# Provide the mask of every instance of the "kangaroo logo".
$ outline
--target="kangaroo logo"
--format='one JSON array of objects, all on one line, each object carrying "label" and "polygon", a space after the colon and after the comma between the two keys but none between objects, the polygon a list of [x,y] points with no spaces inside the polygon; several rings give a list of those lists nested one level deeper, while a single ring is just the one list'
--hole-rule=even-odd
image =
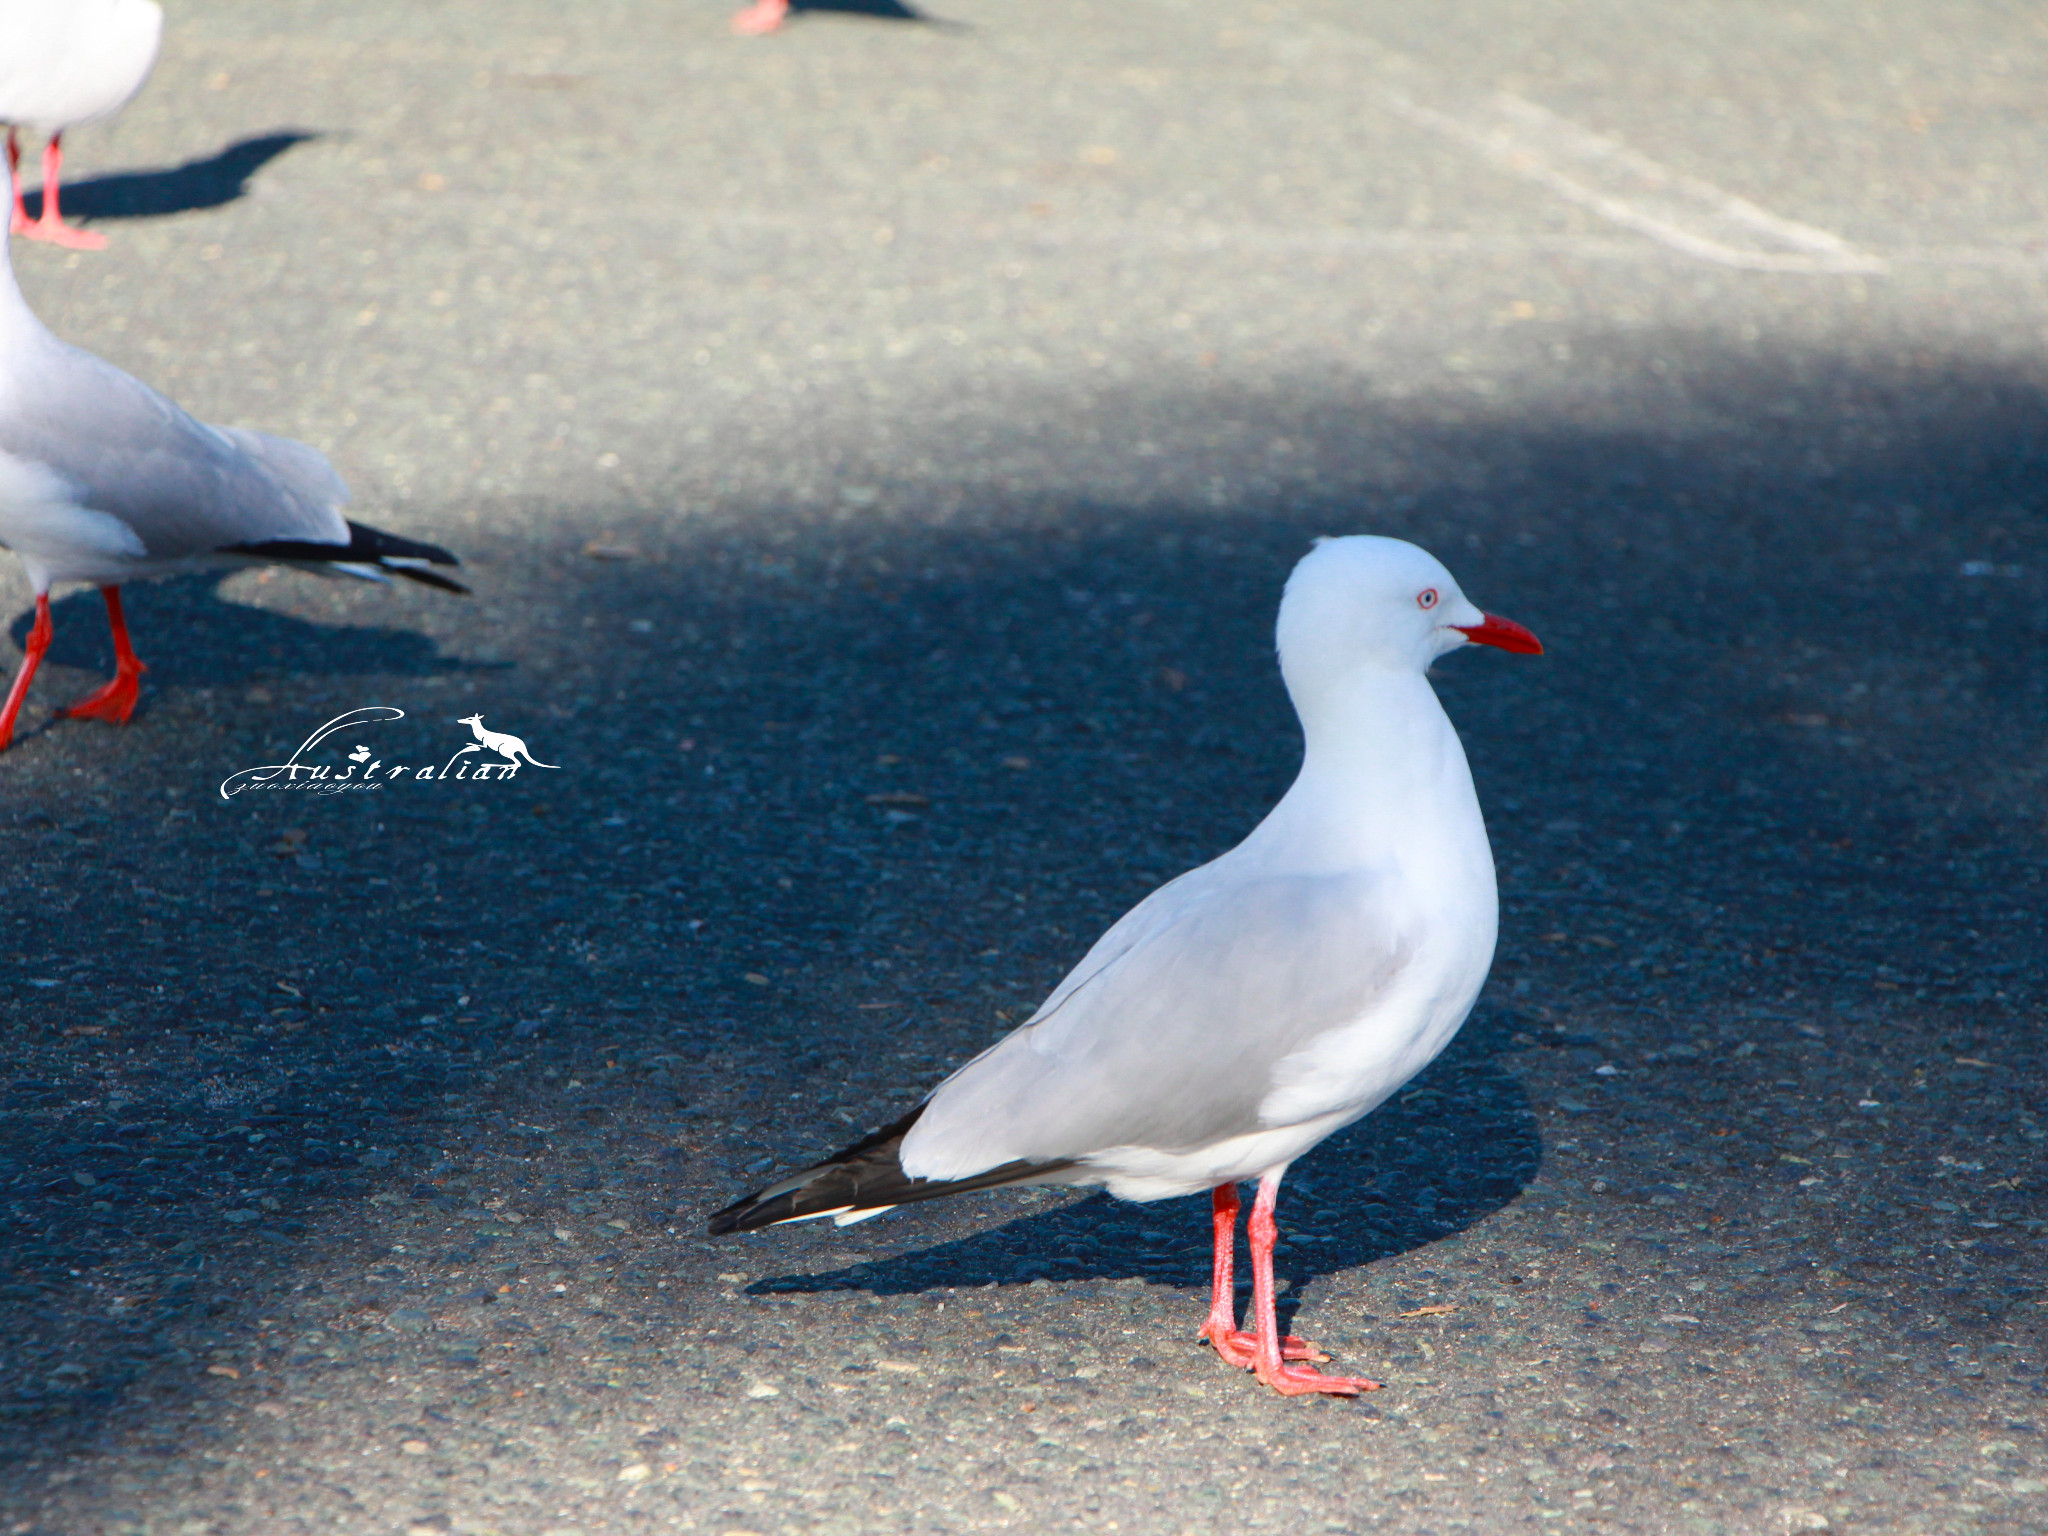
[{"label": "kangaroo logo", "polygon": [[[560,766],[543,763],[533,758],[524,741],[518,736],[489,730],[482,724],[482,716],[479,714],[464,718],[458,722],[471,728],[481,746],[497,753],[516,767],[521,761],[539,768],[554,769]],[[474,746],[465,750],[479,750]]]},{"label": "kangaroo logo", "polygon": [[394,782],[457,781],[473,784],[496,783],[516,777],[522,765],[554,770],[560,766],[538,761],[519,736],[487,729],[479,713],[459,722],[473,731],[475,740],[462,740],[445,762],[387,761],[368,745],[356,744],[338,761],[320,760],[321,745],[342,732],[359,733],[367,725],[404,720],[404,710],[382,705],[353,709],[325,723],[307,737],[287,760],[237,770],[222,782],[219,793],[228,800],[247,790],[296,791],[317,796],[382,791]]}]

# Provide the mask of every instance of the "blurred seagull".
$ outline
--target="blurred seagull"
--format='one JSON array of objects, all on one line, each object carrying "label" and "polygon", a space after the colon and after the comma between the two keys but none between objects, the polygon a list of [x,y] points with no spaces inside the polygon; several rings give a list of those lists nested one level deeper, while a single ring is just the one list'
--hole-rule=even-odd
[{"label": "blurred seagull", "polygon": [[106,603],[116,654],[115,678],[65,712],[125,723],[135,708],[143,666],[130,646],[118,587],[132,579],[214,567],[274,563],[377,580],[396,575],[458,593],[468,589],[427,567],[460,563],[445,549],[391,535],[342,518],[349,490],[322,454],[305,444],[253,431],[208,426],[119,369],[54,337],[29,309],[15,281],[4,236],[0,236],[0,545],[20,556],[35,594],[36,614],[24,660],[0,709],[0,751],[8,745],[31,679],[52,638],[48,592],[54,581],[98,584]]},{"label": "blurred seagull", "polygon": [[[828,1215],[844,1226],[904,1203],[1012,1183],[1096,1184],[1136,1202],[1211,1191],[1214,1251],[1212,1307],[1200,1334],[1226,1359],[1284,1394],[1365,1392],[1378,1384],[1313,1369],[1326,1355],[1277,1331],[1272,1263],[1278,1185],[1293,1159],[1380,1104],[1442,1051],[1476,1000],[1495,952],[1498,906],[1490,849],[1464,752],[1424,673],[1435,658],[1472,643],[1540,655],[1533,633],[1473,606],[1435,557],[1399,539],[1361,536],[1324,540],[1295,567],[1276,625],[1281,671],[1306,737],[1302,768],[1286,796],[1237,848],[1161,887],[1111,927],[1029,1021],[945,1080],[910,1114],[829,1159],[748,1196],[710,1218],[713,1235]],[[1248,1228],[1254,1283],[1252,1326],[1237,1328],[1232,1277],[1240,1181],[1259,1185]]]},{"label": "blurred seagull", "polygon": [[[0,122],[9,125],[6,149],[11,194],[13,232],[73,249],[103,249],[105,236],[64,224],[58,208],[62,134],[69,128],[112,116],[136,94],[154,67],[164,18],[156,0],[0,0]],[[46,133],[41,214],[34,222],[27,219],[20,186],[18,128],[24,125]]]}]

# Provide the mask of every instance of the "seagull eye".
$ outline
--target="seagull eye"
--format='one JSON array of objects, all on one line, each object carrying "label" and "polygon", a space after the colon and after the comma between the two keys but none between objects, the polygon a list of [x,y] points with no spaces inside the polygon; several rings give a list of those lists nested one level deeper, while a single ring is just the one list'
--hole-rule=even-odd
[{"label": "seagull eye", "polygon": [[1439,593],[1435,588],[1423,590],[1418,596],[1417,600],[1419,607],[1425,610],[1433,609],[1439,602]]}]

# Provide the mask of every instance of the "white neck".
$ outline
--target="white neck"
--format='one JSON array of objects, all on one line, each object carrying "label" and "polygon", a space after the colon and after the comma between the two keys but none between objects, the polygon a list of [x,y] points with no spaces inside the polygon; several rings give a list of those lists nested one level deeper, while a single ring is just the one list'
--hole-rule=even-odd
[{"label": "white neck", "polygon": [[1467,762],[1457,736],[1425,677],[1405,669],[1354,673],[1302,705],[1305,757],[1294,785],[1243,846],[1290,869],[1309,873],[1399,866],[1412,880],[1473,879],[1483,866],[1486,884],[1491,887],[1491,860]]}]

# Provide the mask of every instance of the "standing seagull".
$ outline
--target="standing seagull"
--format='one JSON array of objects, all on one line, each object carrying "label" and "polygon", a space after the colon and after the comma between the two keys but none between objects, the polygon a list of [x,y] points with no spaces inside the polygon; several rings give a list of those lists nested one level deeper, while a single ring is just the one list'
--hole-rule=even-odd
[{"label": "standing seagull", "polygon": [[253,431],[209,426],[114,366],[53,336],[28,307],[13,277],[4,235],[0,235],[0,545],[19,554],[35,594],[36,612],[23,663],[0,710],[0,751],[8,747],[29,683],[53,636],[48,594],[53,581],[98,584],[107,606],[116,655],[116,677],[65,712],[122,723],[134,712],[143,665],[130,647],[118,587],[132,579],[224,566],[277,563],[377,580],[394,574],[457,593],[467,588],[424,566],[460,564],[451,553],[344,520],[339,510],[350,499],[347,487],[322,454],[305,444]]},{"label": "standing seagull", "polygon": [[[12,232],[73,249],[103,249],[105,236],[63,224],[59,208],[61,140],[66,129],[112,116],[136,94],[154,67],[164,18],[156,0],[0,0],[0,122],[9,125],[6,149],[12,204]],[[41,215],[33,222],[27,218],[20,187],[18,128],[22,124],[46,133]]]},{"label": "standing seagull", "polygon": [[[1323,541],[1295,567],[1276,625],[1281,671],[1306,736],[1303,766],[1286,796],[1237,848],[1158,889],[1106,932],[1030,1020],[940,1084],[915,1111],[857,1144],[714,1215],[713,1235],[828,1215],[845,1225],[901,1204],[1008,1183],[1096,1184],[1136,1202],[1212,1191],[1214,1253],[1212,1307],[1200,1334],[1227,1360],[1284,1394],[1366,1392],[1378,1384],[1293,1363],[1329,1357],[1277,1331],[1272,1267],[1277,1189],[1292,1160],[1378,1105],[1434,1058],[1461,1024],[1483,985],[1495,947],[1498,909],[1491,850],[1460,741],[1424,675],[1434,659],[1472,642],[1535,655],[1543,648],[1527,628],[1476,609],[1434,556],[1402,540],[1362,535]],[[1239,1181],[1259,1183],[1249,1228],[1254,1284],[1252,1328],[1237,1328],[1232,1278]]]}]

